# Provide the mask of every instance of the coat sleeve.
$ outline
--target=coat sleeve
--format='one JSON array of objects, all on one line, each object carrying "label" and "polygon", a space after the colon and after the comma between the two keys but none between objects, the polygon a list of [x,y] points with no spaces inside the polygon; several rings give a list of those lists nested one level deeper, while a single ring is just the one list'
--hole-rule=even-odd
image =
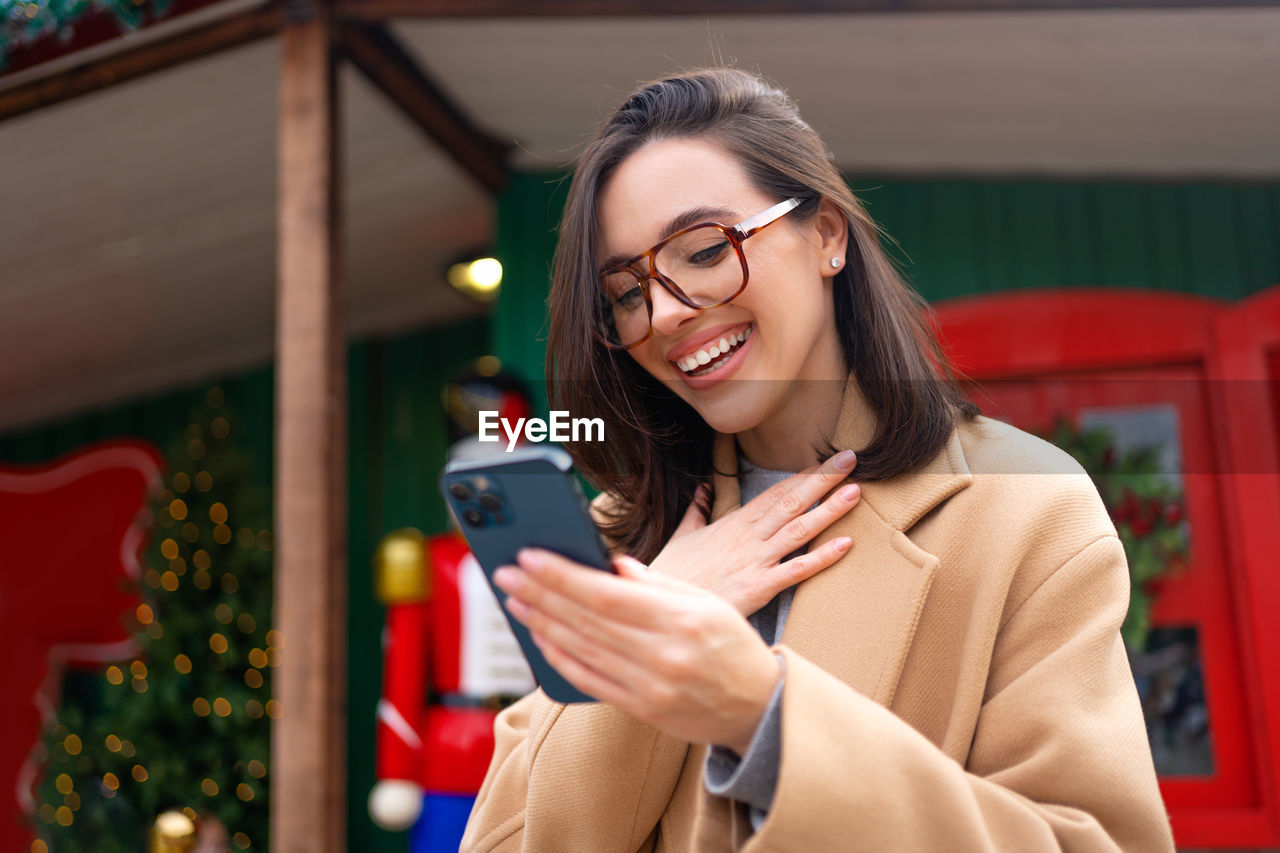
[{"label": "coat sleeve", "polygon": [[539,689],[503,711],[495,721],[495,751],[468,823],[459,851],[536,851],[575,850],[628,853],[652,850],[658,822],[672,796],[689,747],[611,706],[594,703],[565,705],[552,701]]},{"label": "coat sleeve", "polygon": [[787,659],[787,680],[783,691],[781,767],[769,819],[745,842],[744,853],[838,849],[850,851],[929,851],[945,838],[947,849],[961,851],[1173,851],[1173,842],[1158,786],[1131,671],[1118,630],[1128,598],[1128,574],[1122,545],[1113,535],[1090,544],[1051,574],[1005,623],[996,640],[988,685],[964,767],[895,715],[784,646],[778,649]]}]

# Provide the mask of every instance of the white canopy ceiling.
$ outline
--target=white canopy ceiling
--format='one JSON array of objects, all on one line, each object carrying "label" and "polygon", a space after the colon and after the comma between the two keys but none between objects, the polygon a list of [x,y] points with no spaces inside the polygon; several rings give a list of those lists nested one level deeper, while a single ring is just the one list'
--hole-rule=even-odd
[{"label": "white canopy ceiling", "polygon": [[[681,67],[727,62],[762,72],[790,90],[846,168],[856,176],[908,174],[1277,180],[1280,162],[1280,9],[1181,10],[506,21],[400,21],[391,27],[429,73],[480,128],[517,145],[512,162],[521,169],[554,169],[567,164],[604,111],[637,83]],[[269,41],[226,52],[0,123],[0,429],[29,423],[265,362],[273,351],[278,41]],[[491,239],[493,205],[489,197],[353,70],[342,71],[347,322],[352,335],[388,334],[481,311],[447,287],[441,273],[448,260]]]}]

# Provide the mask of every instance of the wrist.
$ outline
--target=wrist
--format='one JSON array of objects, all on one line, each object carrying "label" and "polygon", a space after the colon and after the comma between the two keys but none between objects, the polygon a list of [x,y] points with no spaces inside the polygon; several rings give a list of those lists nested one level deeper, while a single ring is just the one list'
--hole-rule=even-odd
[{"label": "wrist", "polygon": [[756,670],[758,677],[752,678],[747,700],[747,709],[743,714],[744,723],[722,744],[742,756],[746,755],[775,690],[782,675],[782,668],[780,660],[772,651],[767,651],[768,663],[762,661],[762,665]]}]

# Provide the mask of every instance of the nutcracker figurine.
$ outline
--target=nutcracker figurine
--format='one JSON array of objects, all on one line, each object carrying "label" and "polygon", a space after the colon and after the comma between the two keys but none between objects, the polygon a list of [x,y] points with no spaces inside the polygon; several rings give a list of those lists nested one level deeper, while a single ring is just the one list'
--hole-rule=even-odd
[{"label": "nutcracker figurine", "polygon": [[[534,679],[478,564],[457,531],[430,537],[410,528],[389,533],[379,545],[376,557],[378,595],[387,607],[384,652],[383,693],[377,711],[377,781],[369,797],[369,811],[376,824],[393,831],[410,830],[410,850],[415,853],[455,852],[493,751],[493,722],[498,710],[536,687]],[[485,370],[483,360],[479,369],[449,384],[445,400],[453,436],[468,435],[453,445],[450,458],[491,452],[501,444],[481,444],[474,438],[479,410],[498,411],[500,419],[526,417],[530,407],[516,380]]]}]

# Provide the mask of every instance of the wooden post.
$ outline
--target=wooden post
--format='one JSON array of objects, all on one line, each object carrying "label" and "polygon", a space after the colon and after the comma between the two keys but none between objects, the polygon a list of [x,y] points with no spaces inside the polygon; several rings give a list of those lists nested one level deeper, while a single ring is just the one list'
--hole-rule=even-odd
[{"label": "wooden post", "polygon": [[345,348],[340,313],[338,123],[332,11],[326,0],[300,0],[286,4],[279,112],[279,181],[275,487],[277,542],[275,622],[283,643],[275,684],[283,715],[272,726],[270,848],[277,853],[336,853],[346,846],[345,656],[346,652],[346,407]]}]

